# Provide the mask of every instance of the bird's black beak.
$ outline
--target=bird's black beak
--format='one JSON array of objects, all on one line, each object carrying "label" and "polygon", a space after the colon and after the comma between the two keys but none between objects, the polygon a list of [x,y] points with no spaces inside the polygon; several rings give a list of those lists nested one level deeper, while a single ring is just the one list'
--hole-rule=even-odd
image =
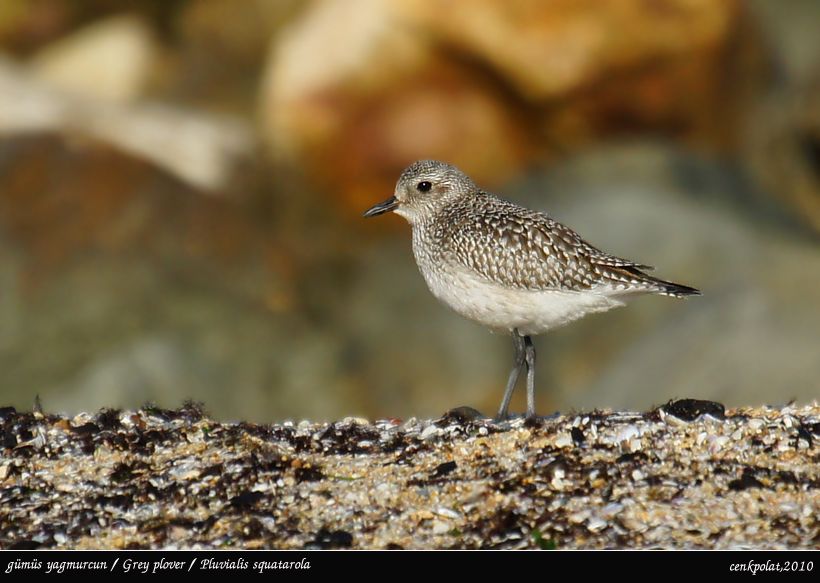
[{"label": "bird's black beak", "polygon": [[388,199],[372,207],[364,213],[363,217],[371,217],[383,214],[387,212],[392,211],[397,208],[399,203],[395,196],[393,196]]}]

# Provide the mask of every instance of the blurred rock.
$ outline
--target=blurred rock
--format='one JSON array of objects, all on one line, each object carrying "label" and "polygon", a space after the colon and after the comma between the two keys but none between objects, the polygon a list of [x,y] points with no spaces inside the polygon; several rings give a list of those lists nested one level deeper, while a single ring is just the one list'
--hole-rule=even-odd
[{"label": "blurred rock", "polygon": [[26,52],[66,32],[73,23],[72,13],[77,3],[72,4],[51,0],[32,2],[25,0],[6,0],[0,4],[0,45],[6,50],[17,52]]},{"label": "blurred rock", "polygon": [[31,61],[31,69],[35,77],[55,87],[87,97],[116,101],[130,101],[142,95],[150,77],[158,49],[154,41],[149,25],[142,19],[135,16],[116,16],[98,21],[50,44],[38,52]]},{"label": "blurred rock", "polygon": [[143,0],[125,3],[106,0],[84,0],[80,1],[64,0],[3,0],[0,4],[0,47],[17,57],[28,57],[49,44],[69,35],[94,21],[98,21],[124,14],[135,15],[150,23],[153,30],[163,34],[170,28],[169,24],[185,2],[162,0]]},{"label": "blurred rock", "polygon": [[733,119],[745,94],[738,78],[753,82],[761,75],[746,56],[756,41],[738,0],[666,0],[649,4],[636,0],[534,2],[530,1],[453,3],[442,0],[317,0],[302,17],[284,30],[271,48],[261,95],[263,128],[274,154],[298,162],[315,178],[358,210],[374,199],[374,193],[391,191],[398,172],[414,158],[441,158],[454,162],[480,181],[497,183],[521,170],[538,155],[555,157],[557,150],[569,151],[599,140],[640,131],[664,132],[714,146],[734,136]]},{"label": "blurred rock", "polygon": [[213,192],[227,188],[253,159],[254,140],[250,129],[237,119],[214,116],[162,105],[127,105],[85,98],[50,88],[31,78],[15,66],[0,59],[0,134],[52,131],[101,140],[165,168],[193,186],[206,192]]},{"label": "blurred rock", "polygon": [[[0,143],[0,223],[5,240],[25,252],[27,285],[37,288],[91,255],[130,252],[141,254],[148,260],[167,254],[184,261],[199,261],[213,269],[243,268],[242,258],[249,248],[257,249],[253,257],[273,257],[272,241],[259,230],[263,226],[243,204],[218,197],[206,197],[160,167],[99,141],[46,133],[2,138]],[[266,295],[262,286],[257,291],[262,299]]]},{"label": "blurred rock", "polygon": [[767,0],[748,0],[748,5],[765,38],[765,42],[776,55],[780,75],[779,82],[805,86],[807,81],[812,82],[820,70],[820,37],[817,33],[817,23],[820,18],[820,4],[814,0],[783,0],[779,2],[771,2]]},{"label": "blurred rock", "polygon": [[173,27],[175,42],[174,59],[163,72],[162,84],[167,93],[186,102],[222,111],[227,111],[245,116],[254,111],[258,78],[271,37],[295,14],[305,9],[308,3],[298,0],[245,0],[240,11],[233,0],[198,0],[181,3]]},{"label": "blurred rock", "polygon": [[738,152],[740,159],[762,188],[762,196],[770,197],[773,204],[787,210],[794,219],[820,234],[820,37],[815,23],[820,22],[820,3],[810,0],[792,0],[776,3],[754,0],[751,4],[777,70],[776,82],[760,93],[753,107],[746,112]]},{"label": "blurred rock", "polygon": [[793,220],[809,228],[816,234],[820,234],[820,75],[814,84],[793,90],[784,89],[761,99],[754,109],[749,111],[750,121],[745,126],[745,137],[740,148],[742,160],[761,188],[763,196],[770,198],[770,204],[787,212]]},{"label": "blurred rock", "polygon": [[635,83],[633,72],[648,68],[663,69],[676,60],[708,59],[726,43],[739,10],[739,0],[663,0],[652,2],[633,0],[580,1],[576,0],[517,0],[500,4],[493,0],[454,2],[447,0],[396,0],[395,4],[410,25],[432,36],[436,42],[484,62],[508,81],[513,90],[528,101],[539,102],[563,98],[576,91],[586,91],[591,86],[630,76]]},{"label": "blurred rock", "polygon": [[240,417],[256,409],[260,416],[285,416],[294,410],[281,403],[314,404],[318,416],[342,409],[345,391],[325,395],[325,380],[335,377],[333,345],[300,325],[297,288],[283,231],[251,204],[205,196],[158,167],[98,142],[45,134],[0,138],[0,341],[0,382],[7,399],[27,407],[35,393],[62,410],[73,410],[82,403],[109,405],[145,402],[176,403],[187,397],[213,403],[220,416]]}]

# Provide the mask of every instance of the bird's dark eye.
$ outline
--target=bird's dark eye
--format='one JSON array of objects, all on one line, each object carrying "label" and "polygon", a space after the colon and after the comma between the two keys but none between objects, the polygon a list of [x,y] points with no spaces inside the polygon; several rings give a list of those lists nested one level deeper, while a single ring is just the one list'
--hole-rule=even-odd
[{"label": "bird's dark eye", "polygon": [[427,192],[431,190],[432,186],[432,184],[428,181],[422,181],[417,184],[417,190],[421,192]]}]

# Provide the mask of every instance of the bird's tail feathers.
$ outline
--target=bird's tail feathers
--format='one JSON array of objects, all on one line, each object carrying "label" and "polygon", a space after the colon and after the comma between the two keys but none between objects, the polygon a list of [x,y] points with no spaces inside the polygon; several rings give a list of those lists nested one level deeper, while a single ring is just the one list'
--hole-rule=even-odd
[{"label": "bird's tail feathers", "polygon": [[652,291],[661,295],[679,298],[683,298],[689,296],[695,296],[702,295],[701,291],[692,287],[664,280],[647,275],[646,277],[647,283],[654,284],[654,288]]},{"label": "bird's tail feathers", "polygon": [[[692,287],[668,281],[655,277],[646,273],[634,266],[619,268],[620,273],[628,277],[632,285],[621,293],[628,295],[635,293],[653,293],[673,297],[680,298],[697,295],[702,295],[701,291]],[[616,278],[620,281],[624,281],[624,278]]]}]

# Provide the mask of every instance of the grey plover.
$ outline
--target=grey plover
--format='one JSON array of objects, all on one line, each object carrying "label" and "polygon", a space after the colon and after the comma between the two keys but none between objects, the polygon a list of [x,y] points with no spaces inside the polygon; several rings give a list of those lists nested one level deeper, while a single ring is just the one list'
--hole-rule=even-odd
[{"label": "grey plover", "polygon": [[406,219],[412,227],[412,247],[418,267],[433,295],[458,313],[495,331],[512,335],[515,352],[515,360],[498,413],[499,420],[506,418],[511,397],[521,371],[527,368],[527,417],[535,417],[534,381],[535,350],[531,337],[576,320],[590,313],[603,312],[622,305],[632,297],[648,293],[679,297],[701,294],[697,289],[656,278],[643,272],[651,267],[605,253],[586,242],[574,231],[546,214],[521,207],[482,190],[469,177],[454,166],[439,161],[423,160],[412,164],[401,174],[392,197],[370,208],[363,216],[370,217],[392,211]]}]

